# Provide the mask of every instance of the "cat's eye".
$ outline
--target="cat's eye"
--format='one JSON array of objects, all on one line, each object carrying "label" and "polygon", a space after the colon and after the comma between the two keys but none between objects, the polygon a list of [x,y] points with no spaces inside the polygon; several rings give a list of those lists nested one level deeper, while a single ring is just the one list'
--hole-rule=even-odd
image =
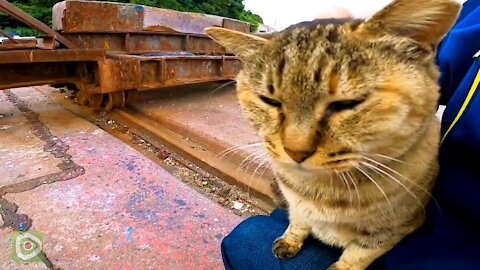
[{"label": "cat's eye", "polygon": [[345,101],[340,101],[332,102],[329,106],[327,110],[330,113],[338,112],[340,111],[349,110],[353,109],[363,102],[365,100],[343,100]]},{"label": "cat's eye", "polygon": [[282,107],[282,103],[280,101],[266,97],[267,96],[260,96],[260,99],[265,103],[271,106],[278,107],[278,108]]}]

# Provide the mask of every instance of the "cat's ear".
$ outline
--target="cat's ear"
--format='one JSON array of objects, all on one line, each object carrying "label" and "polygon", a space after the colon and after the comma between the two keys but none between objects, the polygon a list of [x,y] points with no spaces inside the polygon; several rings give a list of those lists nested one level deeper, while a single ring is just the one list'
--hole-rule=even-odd
[{"label": "cat's ear", "polygon": [[223,46],[230,52],[236,54],[240,59],[248,55],[264,46],[267,41],[266,39],[256,36],[224,28],[214,27],[210,27],[205,29],[206,34]]},{"label": "cat's ear", "polygon": [[368,19],[360,30],[373,35],[385,33],[412,38],[418,42],[435,46],[441,41],[444,36],[454,24],[462,6],[455,0],[396,0],[378,12]]}]

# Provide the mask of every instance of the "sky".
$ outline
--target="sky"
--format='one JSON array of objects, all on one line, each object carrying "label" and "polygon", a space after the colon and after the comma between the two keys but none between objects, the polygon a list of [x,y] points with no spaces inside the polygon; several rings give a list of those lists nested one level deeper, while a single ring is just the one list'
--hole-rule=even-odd
[{"label": "sky", "polygon": [[[265,24],[273,27],[278,30],[282,30],[292,24],[313,19],[319,14],[333,7],[346,7],[355,18],[365,18],[376,11],[388,4],[392,0],[305,0],[244,0],[244,4],[247,9],[259,15],[263,18]],[[461,2],[465,1],[457,0]]]}]

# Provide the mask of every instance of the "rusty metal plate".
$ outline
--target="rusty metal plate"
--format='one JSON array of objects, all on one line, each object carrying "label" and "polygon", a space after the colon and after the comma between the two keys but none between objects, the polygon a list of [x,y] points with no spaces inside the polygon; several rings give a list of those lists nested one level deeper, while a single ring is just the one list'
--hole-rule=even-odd
[{"label": "rusty metal plate", "polygon": [[143,7],[139,5],[135,5],[105,2],[81,1],[66,1],[55,4],[52,14],[53,18],[52,23],[54,30],[60,30],[64,32],[82,32],[115,31],[123,32],[134,31],[138,31],[142,30],[143,14]]},{"label": "rusty metal plate", "polygon": [[221,27],[231,27],[235,30],[249,32],[249,24],[245,22],[230,19],[218,16],[187,12],[182,12],[171,10],[131,4],[120,3],[85,1],[65,1],[56,4],[53,8],[53,28],[65,33],[84,32],[123,32],[121,33],[144,31],[157,31],[186,33],[203,34],[206,27],[216,26]]},{"label": "rusty metal plate", "polygon": [[245,22],[240,21],[231,19],[229,18],[224,18],[222,27],[238,31],[248,33],[250,32],[250,24]]},{"label": "rusty metal plate", "polygon": [[140,61],[133,59],[123,59],[122,58],[113,60],[111,59],[106,59],[99,62],[99,68],[100,90],[103,93],[108,93],[117,91],[122,90],[137,89],[140,87],[141,77]]},{"label": "rusty metal plate", "polygon": [[[219,16],[188,12],[181,12],[172,10],[148,7],[145,7],[144,14],[143,29],[147,31],[167,31],[187,33],[203,34],[205,28],[215,26],[220,27],[224,27],[240,31],[249,32],[249,25],[248,23]],[[224,21],[226,20],[232,21],[225,26]]]}]

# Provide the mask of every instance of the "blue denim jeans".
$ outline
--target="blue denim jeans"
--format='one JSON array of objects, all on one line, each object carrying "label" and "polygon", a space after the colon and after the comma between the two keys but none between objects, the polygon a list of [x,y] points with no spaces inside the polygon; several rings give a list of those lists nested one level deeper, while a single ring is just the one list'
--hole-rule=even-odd
[{"label": "blue denim jeans", "polygon": [[331,264],[336,261],[341,253],[341,250],[331,248],[321,244],[316,240],[312,238],[307,239],[301,251],[293,258],[286,260],[279,260],[273,255],[272,248],[274,240],[282,235],[288,226],[288,218],[285,210],[275,209],[270,216],[258,216],[252,217],[244,221],[225,238],[222,243],[222,254],[224,261],[225,268],[228,270],[242,270],[293,269],[297,270],[320,269],[325,269]]},{"label": "blue denim jeans", "polygon": [[[325,245],[311,237],[307,239],[301,251],[294,258],[283,260],[277,259],[272,252],[272,246],[275,239],[283,234],[288,226],[288,218],[285,210],[275,209],[270,216],[256,216],[247,219],[237,226],[222,242],[222,252],[225,268],[229,270],[281,270],[285,269],[300,270],[325,270],[340,257],[342,250]],[[444,214],[436,212],[434,217],[415,233],[402,241],[391,251],[371,265],[368,269],[409,270],[445,270],[449,269],[468,270],[480,270],[480,246],[477,232],[465,230],[465,226],[459,224],[448,222]],[[435,225],[439,219],[443,220]],[[437,208],[431,207],[432,211]]]}]

